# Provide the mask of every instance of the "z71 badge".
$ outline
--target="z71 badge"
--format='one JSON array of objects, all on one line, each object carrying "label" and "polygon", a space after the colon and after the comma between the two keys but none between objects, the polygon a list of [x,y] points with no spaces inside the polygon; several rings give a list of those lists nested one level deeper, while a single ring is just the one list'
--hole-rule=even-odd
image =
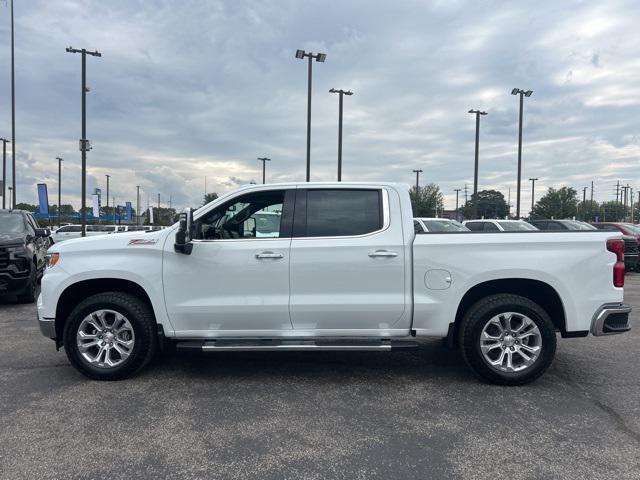
[{"label": "z71 badge", "polygon": [[131,239],[128,243],[128,245],[151,245],[156,244],[158,240],[156,239]]}]

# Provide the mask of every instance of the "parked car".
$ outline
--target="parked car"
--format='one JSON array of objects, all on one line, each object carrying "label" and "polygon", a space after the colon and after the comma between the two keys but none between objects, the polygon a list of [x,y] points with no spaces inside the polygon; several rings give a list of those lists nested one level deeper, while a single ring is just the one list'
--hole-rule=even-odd
[{"label": "parked car", "polygon": [[45,266],[45,258],[49,242],[50,230],[46,228],[40,228],[30,212],[19,210],[0,210],[0,295],[17,295],[18,301],[22,303],[30,303],[34,301],[38,282],[42,276]]},{"label": "parked car", "polygon": [[[625,251],[625,259],[629,253],[633,254],[633,246],[631,245],[630,238],[634,238],[639,249],[640,249],[640,225],[620,222],[594,222],[590,224],[599,230],[620,231],[624,236],[625,242],[629,243],[629,244]],[[639,256],[635,267],[635,271],[640,271],[640,258]],[[630,265],[627,270],[632,268]]]},{"label": "parked car", "polygon": [[[54,243],[59,243],[64,241],[81,237],[82,227],[81,225],[74,224],[63,226],[53,232],[52,237]],[[86,236],[106,235],[107,234],[115,233],[119,226],[115,225],[86,225]]]},{"label": "parked car", "polygon": [[[37,310],[41,332],[63,347],[71,363],[89,378],[108,380],[127,378],[145,366],[162,344],[173,343],[177,349],[197,351],[388,350],[418,348],[418,340],[427,337],[445,338],[449,345],[456,343],[470,368],[485,380],[501,384],[519,385],[538,378],[552,362],[556,347],[556,332],[567,338],[628,332],[630,307],[623,303],[624,268],[623,243],[618,232],[590,231],[575,233],[505,232],[497,236],[480,233],[415,235],[410,197],[406,185],[355,182],[250,185],[229,193],[198,209],[184,211],[179,223],[162,231],[102,236],[56,244],[50,249]],[[264,237],[246,231],[248,218],[270,209],[282,211],[276,236]]]},{"label": "parked car", "polygon": [[436,232],[440,233],[447,232],[466,232],[470,230],[458,221],[442,218],[432,218],[420,217],[418,218],[414,218],[414,227],[415,233],[423,233]]},{"label": "parked car", "polygon": [[499,232],[534,231],[538,229],[525,221],[519,220],[481,219],[483,220],[468,220],[462,223],[465,227],[472,231],[479,232],[479,231],[490,232]]},{"label": "parked car", "polygon": [[[566,231],[597,230],[597,227],[588,223],[580,221],[568,219],[559,220],[555,219],[540,219],[538,220],[530,220],[530,222],[541,230],[548,231]],[[637,238],[627,235],[623,235],[623,239],[625,243],[624,255],[624,259],[626,271],[636,270],[638,266],[639,257],[640,253]],[[613,231],[619,231],[617,228]]]}]

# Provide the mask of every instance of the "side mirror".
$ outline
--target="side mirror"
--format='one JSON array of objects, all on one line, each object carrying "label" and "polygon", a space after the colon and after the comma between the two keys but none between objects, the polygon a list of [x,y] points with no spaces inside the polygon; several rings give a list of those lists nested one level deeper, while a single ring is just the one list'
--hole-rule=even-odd
[{"label": "side mirror", "polygon": [[49,229],[47,228],[37,228],[36,230],[35,228],[35,233],[36,237],[47,237],[51,235],[51,233]]},{"label": "side mirror", "polygon": [[192,242],[193,232],[193,208],[187,208],[180,214],[179,227],[176,233],[174,248],[176,252],[189,255],[191,253],[193,246]]}]

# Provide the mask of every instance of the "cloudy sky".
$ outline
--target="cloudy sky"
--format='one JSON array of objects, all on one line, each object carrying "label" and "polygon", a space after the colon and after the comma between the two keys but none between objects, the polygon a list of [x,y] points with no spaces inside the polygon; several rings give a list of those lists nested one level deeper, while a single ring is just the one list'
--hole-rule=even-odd
[{"label": "cloudy sky", "polygon": [[[436,182],[444,191],[448,208],[455,207],[455,188],[473,187],[474,121],[469,108],[483,108],[480,143],[480,188],[511,189],[511,201],[515,204],[517,154],[518,100],[509,93],[514,86],[535,91],[525,102],[522,210],[529,212],[531,176],[539,177],[537,197],[551,186],[569,185],[579,189],[595,181],[595,198],[612,200],[617,179],[640,189],[640,130],[640,1],[394,1],[285,1],[15,0],[18,201],[36,203],[36,183],[48,183],[52,203],[57,202],[57,156],[63,156],[63,202],[79,203],[80,175],[80,56],[65,53],[65,46],[100,50],[103,58],[88,57],[88,135],[94,146],[88,157],[88,190],[105,186],[105,174],[111,174],[113,194],[119,203],[135,198],[135,185],[141,185],[143,201],[172,198],[176,208],[201,203],[206,175],[208,191],[224,192],[252,180],[261,181],[260,156],[268,156],[267,182],[304,180],[306,137],[306,64],[294,58],[296,48],[327,53],[326,64],[314,63],[312,138],[312,180],[334,180],[336,174],[338,97],[327,92],[332,87],[354,90],[354,96],[345,98],[343,159],[345,180],[384,180],[414,183],[413,168],[423,169],[422,182]],[[6,0],[0,2],[0,136],[10,137],[10,36],[9,9]]]}]

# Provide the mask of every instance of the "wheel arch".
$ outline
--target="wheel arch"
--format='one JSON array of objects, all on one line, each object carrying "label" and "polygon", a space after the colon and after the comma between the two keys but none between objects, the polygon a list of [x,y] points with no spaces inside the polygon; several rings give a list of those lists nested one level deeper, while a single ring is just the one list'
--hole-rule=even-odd
[{"label": "wheel arch", "polygon": [[63,331],[64,325],[69,315],[73,309],[79,302],[88,297],[99,293],[112,292],[121,292],[130,294],[137,297],[148,305],[157,321],[157,316],[149,295],[143,287],[134,281],[118,278],[95,278],[79,281],[67,286],[58,299],[55,318],[56,336],[59,340],[63,338]]},{"label": "wheel arch", "polygon": [[454,323],[449,327],[450,342],[457,338],[458,328],[465,313],[476,302],[490,295],[499,294],[513,294],[522,296],[536,303],[547,312],[557,330],[564,336],[567,334],[566,325],[566,311],[560,296],[554,287],[543,281],[524,278],[507,278],[486,281],[478,284],[469,289],[462,298],[457,309]]}]

